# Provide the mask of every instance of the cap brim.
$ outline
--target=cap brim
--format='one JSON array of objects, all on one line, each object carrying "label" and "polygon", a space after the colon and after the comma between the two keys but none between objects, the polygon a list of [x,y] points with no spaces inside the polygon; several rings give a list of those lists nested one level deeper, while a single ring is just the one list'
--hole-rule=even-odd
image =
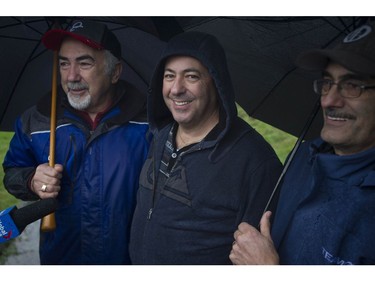
[{"label": "cap brim", "polygon": [[359,73],[365,75],[375,76],[375,65],[371,63],[368,59],[362,56],[355,53],[336,49],[336,50],[333,49],[329,50],[315,50],[307,51],[298,56],[296,62],[297,66],[306,70],[313,71],[323,71],[330,61],[335,62],[343,66],[349,70],[353,72]]},{"label": "cap brim", "polygon": [[43,37],[42,36],[42,41],[46,48],[49,49],[53,50],[57,50],[60,48],[61,44],[65,37],[71,37],[77,40],[78,40],[88,46],[95,49],[104,49],[104,47],[97,43],[83,36],[64,30],[58,29],[54,29],[45,33]]}]

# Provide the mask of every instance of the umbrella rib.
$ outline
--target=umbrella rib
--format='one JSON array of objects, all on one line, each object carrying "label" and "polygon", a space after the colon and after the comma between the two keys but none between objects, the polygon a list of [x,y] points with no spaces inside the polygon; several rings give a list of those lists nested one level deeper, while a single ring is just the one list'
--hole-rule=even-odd
[{"label": "umbrella rib", "polygon": [[[28,40],[31,41],[35,41],[37,42],[34,48],[31,52],[29,56],[21,70],[18,76],[10,94],[8,97],[5,108],[8,108],[11,102],[18,84],[29,63],[47,51],[45,50],[44,50],[38,54],[36,55],[35,56],[36,51],[41,43],[41,39],[37,40]],[[39,34],[43,34],[43,32],[41,32],[30,26],[29,23],[38,22],[42,21],[40,20],[35,20],[27,22],[23,22],[16,18],[14,18],[18,21],[18,25],[22,24]],[[1,113],[0,118],[0,124],[2,123],[6,113],[6,109]],[[45,17],[44,21],[46,21],[49,30],[51,28],[51,24],[49,24],[49,22]],[[8,37],[11,38],[16,39],[20,39],[22,38]],[[0,36],[0,37],[4,37],[5,36]],[[23,39],[26,40],[28,39]]]},{"label": "umbrella rib", "polygon": [[[8,24],[0,27],[0,31],[2,29],[13,27],[24,26],[33,31],[37,33],[39,36],[43,34],[44,33],[40,31],[30,25],[30,23],[38,23],[44,21],[45,21],[45,19],[41,20],[42,19],[37,19],[29,21],[26,21],[24,22],[19,19],[15,17],[12,17],[13,19],[17,21],[17,23],[12,24]],[[31,41],[39,42],[40,40],[41,39],[37,39],[22,37],[20,37],[8,35],[0,35],[0,38],[14,39],[18,40]],[[48,26],[48,22],[47,20],[47,24]]]},{"label": "umbrella rib", "polygon": [[289,71],[285,73],[277,83],[275,83],[275,84],[261,100],[254,109],[250,112],[249,111],[250,116],[253,116],[257,111],[265,102],[271,94],[274,89],[287,77],[290,73],[296,69],[296,66]]},{"label": "umbrella rib", "polygon": [[334,24],[330,21],[330,17],[323,17],[323,20],[328,24],[338,31],[337,35],[333,37],[332,38],[332,39],[323,46],[321,47],[324,48],[325,48],[344,34],[347,34],[353,30],[359,25],[357,24],[361,25],[369,19],[369,17],[353,17],[352,25],[351,23],[349,26],[343,21],[341,17],[337,18],[344,27],[344,29],[340,28]]},{"label": "umbrella rib", "polygon": [[321,106],[320,103],[320,98],[318,98],[315,103],[315,104],[307,121],[292,150],[290,153],[281,173],[276,184],[268,201],[264,209],[263,213],[267,211],[270,206],[279,187],[296,153],[301,144],[304,139],[306,134],[310,128],[315,118],[319,111]]},{"label": "umbrella rib", "polygon": [[[12,99],[12,98],[14,95],[15,90],[28,64],[28,63],[34,59],[33,56],[40,43],[40,40],[36,45],[26,61],[26,62],[22,68],[17,78],[13,88],[9,96],[8,97],[5,108],[8,108]],[[1,124],[5,116],[6,110],[4,110],[1,115],[0,120],[0,124]]]},{"label": "umbrella rib", "polygon": [[22,37],[18,37],[6,35],[0,35],[0,38],[14,39],[18,40],[31,41],[37,42],[39,41],[38,39],[26,38]]},{"label": "umbrella rib", "polygon": [[[272,88],[262,99],[258,104],[250,113],[250,115],[254,115],[259,109],[266,101],[271,94],[274,89],[293,71],[297,68],[295,66],[294,68],[284,74],[281,78]],[[323,17],[322,18],[323,20],[336,29],[339,30],[339,33],[335,36],[328,42],[323,46],[320,47],[324,48],[328,46],[334,41],[341,36],[342,36],[343,31],[341,30],[331,22],[330,23],[329,18]],[[349,27],[345,26],[345,31],[349,29]],[[353,26],[355,25],[353,22]]]},{"label": "umbrella rib", "polygon": [[148,81],[142,76],[140,72],[138,72],[134,66],[133,66],[122,57],[121,56],[122,61],[127,64],[127,66],[131,68],[138,76],[142,81],[143,83],[144,81],[145,85],[149,86],[149,81]]},{"label": "umbrella rib", "polygon": [[46,20],[41,20],[29,21],[31,22],[27,21],[23,22],[19,19],[17,18],[13,18],[19,22],[19,24],[23,25],[32,30],[40,35],[41,35],[44,33],[40,31],[31,26],[29,23],[32,23],[41,21],[45,21]]}]

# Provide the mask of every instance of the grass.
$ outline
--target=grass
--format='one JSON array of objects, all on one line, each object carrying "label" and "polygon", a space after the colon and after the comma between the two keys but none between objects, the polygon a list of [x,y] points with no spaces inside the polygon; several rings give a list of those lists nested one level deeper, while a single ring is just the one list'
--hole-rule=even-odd
[{"label": "grass", "polygon": [[247,122],[263,136],[266,140],[274,149],[281,162],[284,163],[287,156],[292,149],[297,139],[296,137],[267,124],[251,117],[247,115],[247,113],[239,106],[237,106],[238,110],[238,115]]},{"label": "grass", "polygon": [[[0,187],[0,210],[3,210],[9,207],[17,204],[18,200],[7,192],[3,185],[3,179],[4,175],[3,170],[1,165],[0,172],[0,180],[1,178]],[[4,158],[5,154],[8,149],[10,140],[13,135],[13,132],[0,132],[0,160],[2,165]]]}]

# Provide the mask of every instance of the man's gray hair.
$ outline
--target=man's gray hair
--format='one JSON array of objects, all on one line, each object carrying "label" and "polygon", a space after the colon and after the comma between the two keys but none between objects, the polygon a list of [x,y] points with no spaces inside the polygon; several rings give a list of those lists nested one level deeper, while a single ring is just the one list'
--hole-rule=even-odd
[{"label": "man's gray hair", "polygon": [[119,63],[121,63],[121,61],[113,55],[110,51],[106,50],[104,50],[105,54],[105,72],[108,76],[112,77],[112,74],[113,76],[115,70],[115,66]]}]

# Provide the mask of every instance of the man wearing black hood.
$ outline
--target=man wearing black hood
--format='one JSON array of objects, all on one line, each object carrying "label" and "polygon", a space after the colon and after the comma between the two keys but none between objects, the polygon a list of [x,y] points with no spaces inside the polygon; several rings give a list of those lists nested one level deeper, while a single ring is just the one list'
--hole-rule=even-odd
[{"label": "man wearing black hood", "polygon": [[170,41],[155,71],[151,84],[151,90],[148,99],[148,114],[150,127],[154,135],[152,149],[142,169],[135,213],[132,225],[130,247],[132,264],[231,264],[229,256],[233,240],[233,233],[240,222],[244,221],[257,225],[281,171],[281,164],[271,146],[251,127],[237,116],[234,92],[227,66],[224,50],[214,36],[197,32],[187,32],[177,36]]}]

